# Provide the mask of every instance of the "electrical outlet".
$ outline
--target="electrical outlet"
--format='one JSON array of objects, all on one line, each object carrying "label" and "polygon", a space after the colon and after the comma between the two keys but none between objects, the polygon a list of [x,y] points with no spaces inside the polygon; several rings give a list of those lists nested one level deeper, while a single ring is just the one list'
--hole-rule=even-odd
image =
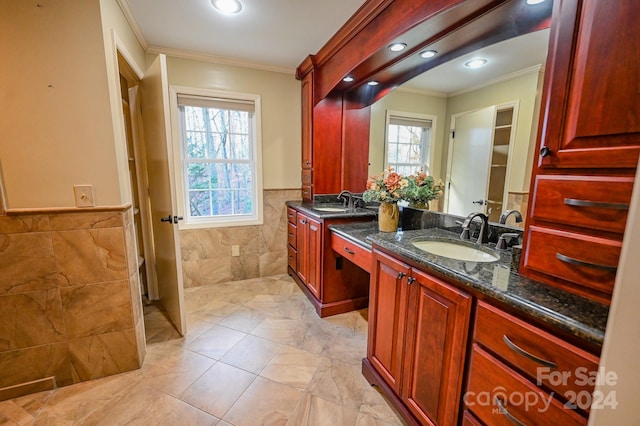
[{"label": "electrical outlet", "polygon": [[233,257],[237,257],[240,256],[240,249],[239,245],[232,245],[232,255]]},{"label": "electrical outlet", "polygon": [[94,207],[95,205],[94,200],[93,185],[74,185],[74,191],[75,197],[76,207]]}]

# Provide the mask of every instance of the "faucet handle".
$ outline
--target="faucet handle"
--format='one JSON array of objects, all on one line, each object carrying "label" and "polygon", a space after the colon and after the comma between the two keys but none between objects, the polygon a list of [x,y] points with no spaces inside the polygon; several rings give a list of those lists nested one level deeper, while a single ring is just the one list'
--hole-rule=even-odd
[{"label": "faucet handle", "polygon": [[516,233],[502,233],[499,237],[496,246],[497,249],[504,249],[508,248],[508,240],[510,240],[513,238],[518,238],[519,240],[520,234]]}]

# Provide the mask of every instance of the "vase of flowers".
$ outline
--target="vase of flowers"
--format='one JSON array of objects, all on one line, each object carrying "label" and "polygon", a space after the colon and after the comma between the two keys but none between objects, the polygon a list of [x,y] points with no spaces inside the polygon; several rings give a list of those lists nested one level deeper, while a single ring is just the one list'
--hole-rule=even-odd
[{"label": "vase of flowers", "polygon": [[378,224],[380,232],[396,232],[398,227],[399,219],[399,209],[397,205],[398,201],[402,200],[402,191],[409,185],[408,180],[396,172],[392,167],[388,167],[385,171],[378,175],[370,177],[367,182],[366,190],[363,194],[364,201],[369,202],[374,201],[380,203],[378,215]]},{"label": "vase of flowers", "polygon": [[429,201],[437,199],[443,194],[444,183],[440,180],[436,181],[433,177],[428,175],[422,168],[406,178],[408,183],[402,194],[403,199],[407,201],[411,207],[422,209],[429,209]]},{"label": "vase of flowers", "polygon": [[396,232],[399,221],[399,214],[398,201],[407,201],[410,205],[420,208],[428,208],[429,200],[438,199],[442,194],[444,186],[441,180],[437,182],[421,169],[410,175],[405,177],[398,173],[391,167],[387,167],[381,174],[369,177],[363,197],[364,201],[369,202],[373,201],[380,203],[378,218],[379,230],[383,232]]}]

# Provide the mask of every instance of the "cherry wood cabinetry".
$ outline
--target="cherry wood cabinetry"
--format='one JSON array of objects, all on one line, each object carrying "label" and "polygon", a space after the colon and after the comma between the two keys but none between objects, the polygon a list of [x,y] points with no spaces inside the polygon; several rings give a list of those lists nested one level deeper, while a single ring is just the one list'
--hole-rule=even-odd
[{"label": "cherry wood cabinetry", "polygon": [[477,307],[467,387],[463,401],[467,409],[486,425],[533,424],[557,425],[572,424],[586,424],[594,387],[594,379],[598,366],[598,358],[528,323],[484,302],[479,302]]},{"label": "cherry wood cabinetry", "polygon": [[629,2],[608,3],[594,0],[563,0],[554,2],[549,52],[546,69],[538,143],[539,161],[534,170],[531,187],[532,198],[526,223],[523,254],[520,272],[532,278],[605,303],[610,302],[640,148],[640,106],[636,95],[640,90],[640,51],[632,40],[640,40],[640,8]]},{"label": "cherry wood cabinetry", "polygon": [[321,299],[320,274],[320,270],[322,250],[322,240],[321,223],[298,212],[297,217],[297,240],[296,244],[297,250],[297,275],[316,298]]},{"label": "cherry wood cabinetry", "polygon": [[405,416],[420,424],[455,424],[458,416],[472,299],[470,295],[438,279],[374,250],[374,268],[371,275],[369,317],[369,337],[367,359],[363,361],[363,372],[370,381],[389,390],[388,394]]},{"label": "cherry wood cabinetry", "polygon": [[[312,216],[289,206],[287,210],[288,222],[288,271],[313,304],[319,316],[324,317],[363,308],[368,305],[368,296],[369,274],[364,270],[353,263],[344,261],[342,253],[338,255],[332,248],[332,234],[327,225],[345,223],[360,220],[370,220],[370,216],[363,219],[345,218],[324,219]],[[363,260],[367,257],[368,253],[359,253],[359,260]]]}]

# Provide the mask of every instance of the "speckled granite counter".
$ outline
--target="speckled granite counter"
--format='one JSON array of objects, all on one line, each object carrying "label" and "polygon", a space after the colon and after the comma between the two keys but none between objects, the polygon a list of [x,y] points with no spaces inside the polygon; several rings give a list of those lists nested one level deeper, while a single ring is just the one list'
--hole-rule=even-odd
[{"label": "speckled granite counter", "polygon": [[[436,228],[390,233],[379,233],[375,223],[336,225],[329,226],[331,230],[368,249],[374,244],[389,252],[394,253],[418,265],[447,277],[452,281],[519,310],[555,327],[593,344],[602,346],[609,308],[606,306],[521,276],[510,269],[511,250],[495,250],[500,256],[500,260],[488,263],[465,262],[433,255],[418,249],[412,245],[412,241],[435,239],[450,239],[460,242],[459,235],[445,230]],[[489,248],[494,249],[495,245],[490,243]]]},{"label": "speckled granite counter", "polygon": [[[376,211],[366,208],[343,209],[341,204],[337,203],[311,203],[299,201],[287,201],[286,205],[300,210],[307,214],[320,219],[329,218],[371,217],[372,220],[376,218]],[[337,209],[341,211],[326,211],[318,210],[324,208]]]}]

